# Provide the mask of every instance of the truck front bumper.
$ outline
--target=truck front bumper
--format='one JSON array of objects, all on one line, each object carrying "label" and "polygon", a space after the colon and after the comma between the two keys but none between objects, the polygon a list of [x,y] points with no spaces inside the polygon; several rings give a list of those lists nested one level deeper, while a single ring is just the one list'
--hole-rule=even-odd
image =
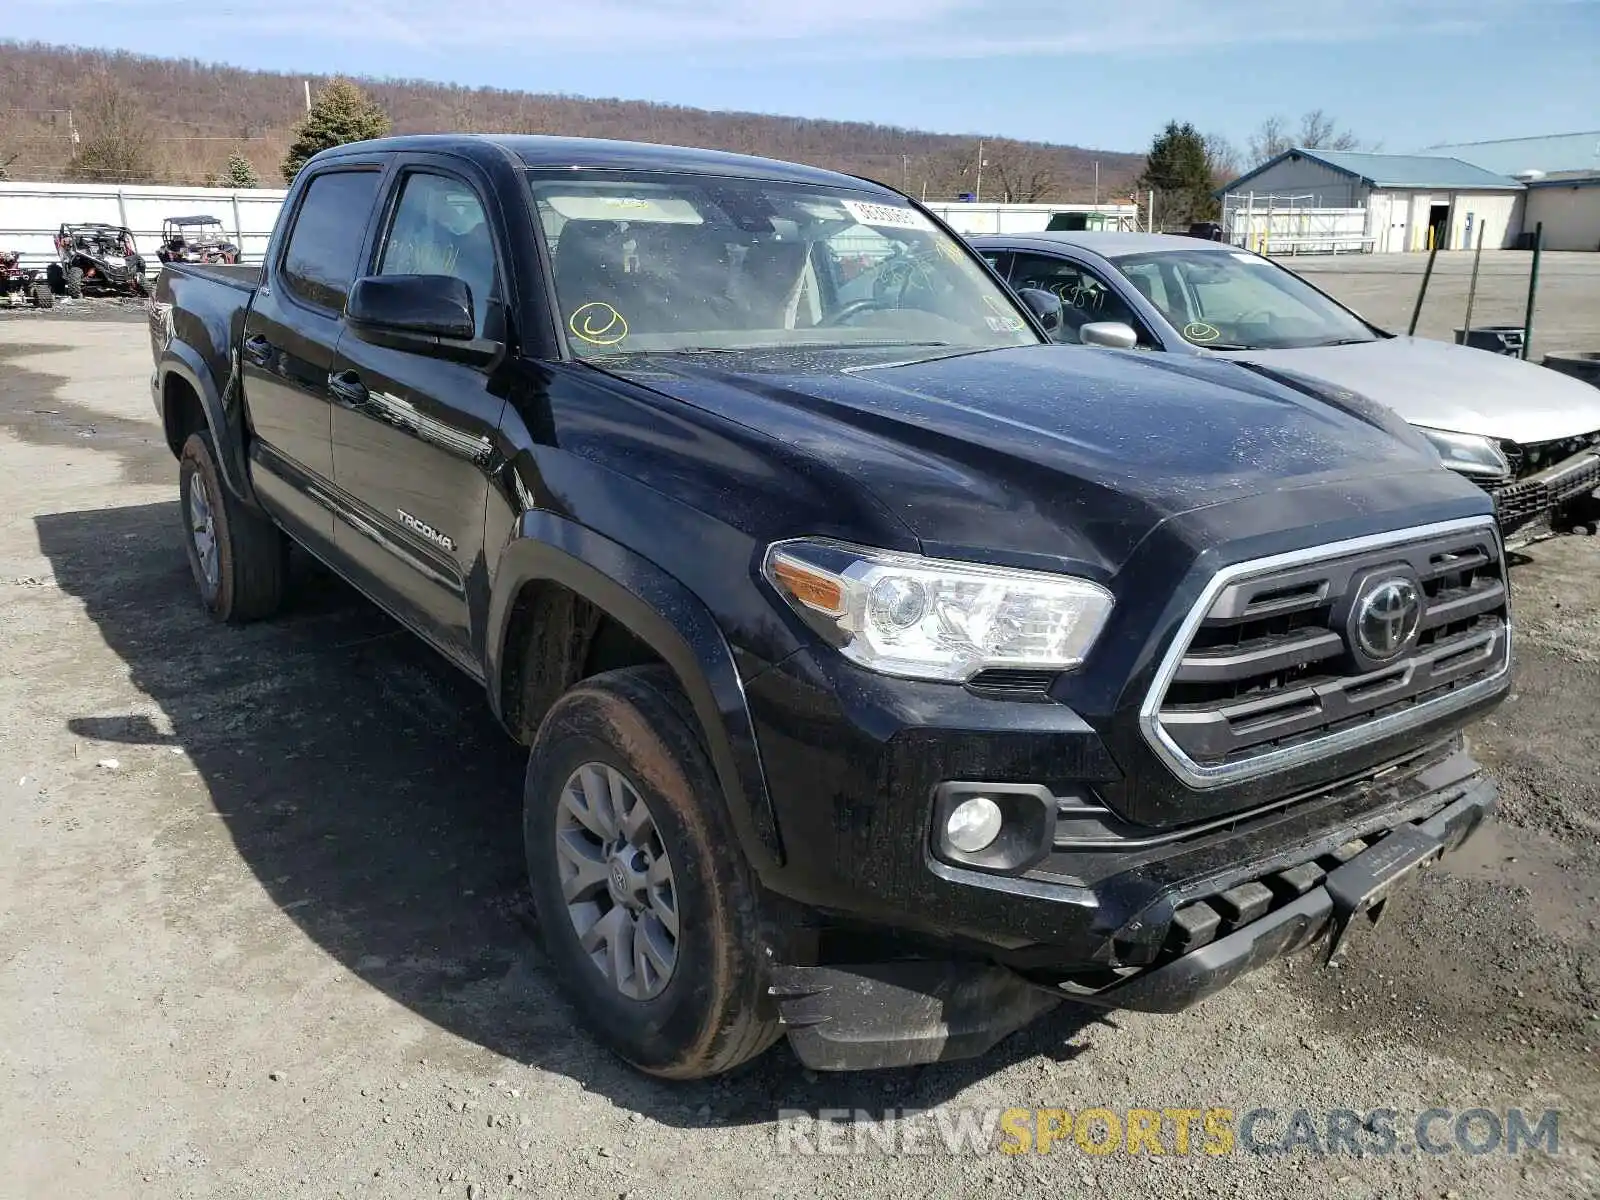
[{"label": "truck front bumper", "polygon": [[813,1070],[850,1070],[901,1066],[974,1056],[1066,1000],[1093,1007],[1178,1012],[1272,960],[1325,940],[1331,957],[1342,951],[1351,930],[1379,917],[1392,891],[1465,841],[1495,807],[1496,787],[1460,752],[1433,769],[1453,781],[1420,804],[1413,802],[1380,829],[1350,827],[1329,830],[1314,843],[1246,865],[1224,877],[1178,889],[1155,909],[1166,933],[1164,954],[1148,966],[1083,974],[954,956],[847,966],[775,966],[772,991],[797,1056]]}]

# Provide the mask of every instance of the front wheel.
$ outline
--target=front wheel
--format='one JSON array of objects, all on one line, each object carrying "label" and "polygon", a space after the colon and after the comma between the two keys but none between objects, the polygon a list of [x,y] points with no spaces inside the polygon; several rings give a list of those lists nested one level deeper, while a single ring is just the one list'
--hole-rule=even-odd
[{"label": "front wheel", "polygon": [[43,282],[35,282],[31,288],[31,300],[34,307],[41,309],[53,309],[55,297],[48,284]]},{"label": "front wheel", "polygon": [[66,269],[64,279],[64,288],[67,295],[74,299],[81,299],[84,295],[84,285],[85,275],[83,269],[75,265]]},{"label": "front wheel", "polygon": [[268,617],[281,608],[288,574],[288,541],[267,518],[243,506],[224,485],[209,432],[192,433],[184,445],[180,461],[180,506],[184,516],[188,557],[203,606],[215,618],[235,625]]},{"label": "front wheel", "polygon": [[781,1033],[769,996],[753,883],[729,822],[691,710],[671,674],[658,666],[608,672],[583,681],[559,699],[542,724],[531,751],[525,789],[524,832],[531,886],[546,950],[579,1016],[610,1049],[645,1072],[676,1079],[702,1078],[726,1071],[764,1051]]}]

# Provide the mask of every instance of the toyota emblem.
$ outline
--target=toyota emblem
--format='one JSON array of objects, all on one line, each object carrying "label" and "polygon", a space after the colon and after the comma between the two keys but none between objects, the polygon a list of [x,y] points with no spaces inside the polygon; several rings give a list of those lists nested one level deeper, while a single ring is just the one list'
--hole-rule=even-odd
[{"label": "toyota emblem", "polygon": [[1422,607],[1417,585],[1410,578],[1388,578],[1377,583],[1365,592],[1356,605],[1351,623],[1355,639],[1361,651],[1373,660],[1384,661],[1394,658],[1410,644],[1419,627]]}]

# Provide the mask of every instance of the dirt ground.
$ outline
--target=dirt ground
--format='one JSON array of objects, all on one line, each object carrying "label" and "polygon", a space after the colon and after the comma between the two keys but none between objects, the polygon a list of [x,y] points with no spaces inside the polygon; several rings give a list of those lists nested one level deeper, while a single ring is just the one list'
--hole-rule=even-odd
[{"label": "dirt ground", "polygon": [[[307,569],[291,612],[243,631],[215,627],[197,609],[182,547],[173,464],[149,410],[147,336],[138,310],[108,306],[0,319],[0,1197],[447,1197],[894,1196],[1425,1197],[1588,1197],[1600,1194],[1600,656],[1600,539],[1570,536],[1534,545],[1514,573],[1519,628],[1517,694],[1472,736],[1504,787],[1500,823],[1399,897],[1341,971],[1302,958],[1264,970],[1181,1017],[1061,1012],[978,1061],[888,1074],[820,1078],[803,1071],[784,1046],[724,1082],[671,1086],[637,1076],[588,1041],[554,988],[528,920],[517,815],[520,761],[471,685],[348,589]],[[776,1136],[779,1109],[1154,1107],[1560,1110],[1557,1154],[1093,1156],[1066,1145],[1047,1155],[924,1153],[794,1156]]]},{"label": "dirt ground", "polygon": [[[1413,315],[1428,256],[1420,253],[1292,257],[1278,259],[1391,333],[1406,331]],[[1531,351],[1535,361],[1554,351],[1600,351],[1600,253],[1553,252],[1542,255],[1534,318]],[[1472,318],[1473,327],[1525,324],[1532,255],[1526,252],[1486,251],[1482,256]],[[1452,341],[1455,328],[1464,327],[1474,256],[1461,250],[1438,254],[1418,325],[1418,335]]]}]

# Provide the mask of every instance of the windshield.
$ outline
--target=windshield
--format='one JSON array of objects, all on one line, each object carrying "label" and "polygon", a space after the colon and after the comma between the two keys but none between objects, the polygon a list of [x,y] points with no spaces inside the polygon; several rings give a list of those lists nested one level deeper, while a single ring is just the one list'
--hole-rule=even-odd
[{"label": "windshield", "polygon": [[532,189],[550,258],[562,325],[577,356],[828,346],[932,346],[976,350],[1034,344],[1040,341],[1011,298],[976,262],[968,251],[914,208],[870,193],[728,178],[640,174],[626,180],[532,177]]},{"label": "windshield", "polygon": [[1116,265],[1190,343],[1213,349],[1288,349],[1375,341],[1378,336],[1363,321],[1285,270],[1254,254],[1220,249],[1198,249],[1117,257]]}]

